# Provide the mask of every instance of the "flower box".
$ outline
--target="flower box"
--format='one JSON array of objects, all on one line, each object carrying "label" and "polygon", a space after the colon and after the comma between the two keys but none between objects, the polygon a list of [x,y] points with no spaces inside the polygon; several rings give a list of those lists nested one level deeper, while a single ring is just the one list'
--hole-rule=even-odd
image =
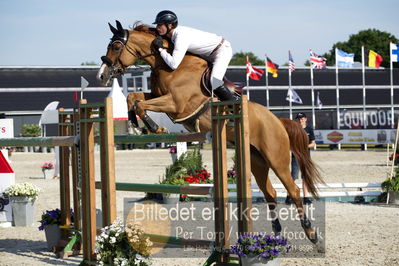
[{"label": "flower box", "polygon": [[44,228],[47,245],[48,249],[51,250],[59,245],[58,244],[58,243],[61,238],[61,230],[57,224],[49,224],[51,225],[46,225]]},{"label": "flower box", "polygon": [[10,201],[12,204],[12,214],[13,218],[14,226],[32,226],[34,222],[34,200],[28,197],[10,197]]},{"label": "flower box", "polygon": [[240,256],[241,264],[246,266],[253,265],[251,266],[271,265],[275,266],[280,264],[280,256],[290,251],[291,247],[287,245],[287,239],[283,237],[279,234],[273,235],[259,234],[245,233],[240,235],[237,241],[236,245],[231,246],[231,253]]},{"label": "flower box", "polygon": [[34,203],[40,191],[38,187],[32,184],[28,183],[21,183],[10,186],[3,193],[10,198],[12,209],[12,215],[15,226],[31,226],[34,221]]},{"label": "flower box", "polygon": [[279,266],[281,261],[280,257],[272,260],[268,260],[254,256],[247,256],[249,257],[244,257],[240,258],[242,266]]}]

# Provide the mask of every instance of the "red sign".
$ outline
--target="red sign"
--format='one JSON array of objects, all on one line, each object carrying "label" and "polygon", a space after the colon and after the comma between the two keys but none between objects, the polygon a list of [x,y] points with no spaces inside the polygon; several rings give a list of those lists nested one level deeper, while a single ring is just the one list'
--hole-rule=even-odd
[{"label": "red sign", "polygon": [[327,135],[327,139],[335,143],[340,142],[343,138],[343,134],[339,132],[335,131],[332,132]]},{"label": "red sign", "polygon": [[0,173],[14,173],[13,169],[12,168],[9,164],[7,160],[4,156],[2,152],[0,150]]}]

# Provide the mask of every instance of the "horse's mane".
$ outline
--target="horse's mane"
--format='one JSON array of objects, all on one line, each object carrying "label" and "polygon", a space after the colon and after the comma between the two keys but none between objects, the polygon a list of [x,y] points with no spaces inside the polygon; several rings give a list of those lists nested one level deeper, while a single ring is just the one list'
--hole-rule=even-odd
[{"label": "horse's mane", "polygon": [[133,30],[147,33],[151,34],[155,36],[157,36],[157,33],[155,28],[148,25],[144,24],[140,21],[136,21],[133,26],[132,28]]}]

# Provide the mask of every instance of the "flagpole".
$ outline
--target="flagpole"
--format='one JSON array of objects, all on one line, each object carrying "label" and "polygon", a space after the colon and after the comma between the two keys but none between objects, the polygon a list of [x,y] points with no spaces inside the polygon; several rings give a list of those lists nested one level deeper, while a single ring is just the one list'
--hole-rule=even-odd
[{"label": "flagpole", "polygon": [[290,68],[288,68],[289,80],[289,93],[291,93],[289,100],[289,113],[291,121],[293,119],[292,112],[292,101],[293,97],[291,89],[292,89],[291,86],[292,85],[291,80],[291,72]]},{"label": "flagpole", "polygon": [[[340,129],[340,118],[339,101],[339,86],[338,69],[337,52],[337,48],[335,48],[335,56],[336,74],[336,95],[337,113],[337,129]],[[338,149],[341,150],[341,144],[338,144]]]},{"label": "flagpole", "polygon": [[249,76],[247,73],[246,77],[246,81],[247,93],[248,101],[250,96],[249,85]]},{"label": "flagpole", "polygon": [[[246,81],[247,93],[248,101],[250,97],[249,84],[249,73],[246,73]],[[247,68],[248,70],[248,61],[249,63],[248,54],[246,57],[246,62]]]},{"label": "flagpole", "polygon": [[267,61],[267,54],[265,54],[265,74],[266,90],[266,105],[268,109],[269,107],[269,95],[268,80],[268,76]]},{"label": "flagpole", "polygon": [[315,97],[314,92],[314,88],[312,85],[311,90],[312,106],[312,125],[314,130],[316,127],[315,109],[314,100]]},{"label": "flagpole", "polygon": [[[362,75],[363,97],[363,128],[366,129],[367,129],[366,116],[366,95],[365,78],[365,70],[364,45],[361,46],[362,68]],[[365,143],[365,147],[364,145],[365,150],[367,150],[367,143]]]},{"label": "flagpole", "polygon": [[394,121],[395,123],[394,114],[394,103],[393,99],[394,94],[393,85],[393,68],[392,51],[392,43],[391,41],[389,46],[390,56],[390,74],[391,92],[391,113],[392,121],[391,119],[392,128],[394,128]]},{"label": "flagpole", "polygon": [[311,94],[312,100],[312,115],[313,125],[312,123],[314,130],[315,128],[315,123],[314,108],[313,109],[314,103],[314,80],[313,69],[311,59],[309,59],[310,63],[310,67],[311,81],[311,90],[312,96]]}]

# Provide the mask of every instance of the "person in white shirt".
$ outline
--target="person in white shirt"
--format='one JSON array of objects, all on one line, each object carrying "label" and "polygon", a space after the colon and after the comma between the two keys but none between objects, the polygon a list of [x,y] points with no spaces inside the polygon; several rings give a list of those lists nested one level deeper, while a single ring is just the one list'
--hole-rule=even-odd
[{"label": "person in white shirt", "polygon": [[[211,76],[211,82],[213,93],[222,101],[234,101],[236,99],[228,88],[224,86],[223,78],[232,57],[232,49],[229,42],[216,34],[210,33],[184,26],[178,26],[178,20],[175,13],[169,10],[165,10],[158,13],[155,20],[156,28],[159,35],[154,41],[153,45],[168,66],[173,70],[177,69],[187,52],[198,55],[213,64]],[[163,47],[162,37],[167,37],[174,43],[174,49],[171,55]]]}]

